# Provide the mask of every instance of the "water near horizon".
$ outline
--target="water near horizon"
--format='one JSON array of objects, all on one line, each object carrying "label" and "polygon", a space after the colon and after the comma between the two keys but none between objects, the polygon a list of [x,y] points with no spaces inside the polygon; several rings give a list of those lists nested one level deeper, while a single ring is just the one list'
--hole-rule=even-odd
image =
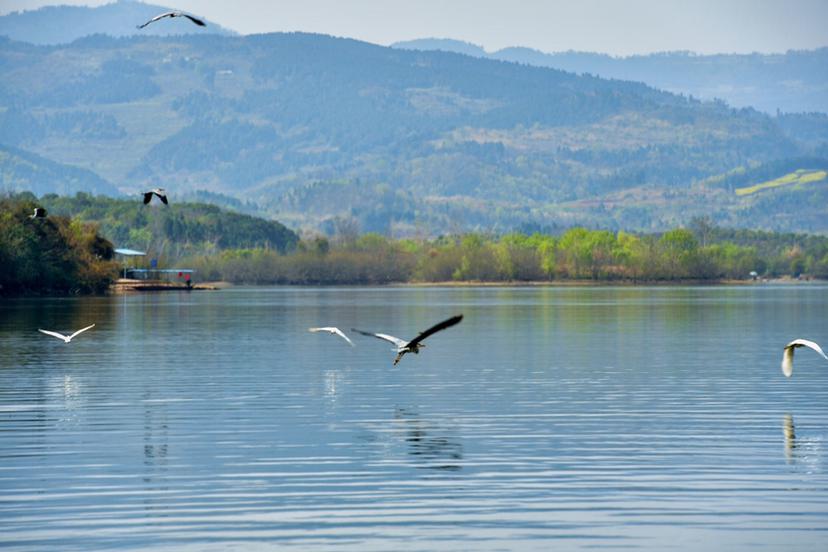
[{"label": "water near horizon", "polygon": [[[558,550],[593,549],[814,551],[828,548],[828,364],[811,350],[798,350],[791,380],[779,370],[783,344],[799,336],[828,345],[828,287],[823,285],[761,286],[736,287],[316,288],[237,288],[219,291],[84,298],[1,300],[0,308],[0,548],[12,550],[410,550]],[[456,312],[466,315],[462,323],[430,338],[420,355],[408,355],[394,368],[391,345],[347,331],[351,326],[407,338]],[[68,344],[36,332],[37,328],[71,331],[92,323],[97,326]],[[333,335],[308,333],[308,326],[337,325],[351,335],[355,349]]]}]

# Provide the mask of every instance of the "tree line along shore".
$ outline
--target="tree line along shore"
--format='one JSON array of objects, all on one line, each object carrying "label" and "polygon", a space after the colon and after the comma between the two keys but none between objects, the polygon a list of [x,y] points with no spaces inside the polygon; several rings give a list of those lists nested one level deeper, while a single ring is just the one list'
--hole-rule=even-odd
[{"label": "tree line along shore", "polygon": [[[705,219],[696,219],[688,228],[677,228],[661,233],[638,234],[575,227],[556,235],[516,232],[500,235],[470,233],[427,239],[393,239],[374,233],[342,232],[332,237],[312,236],[301,238],[273,221],[252,224],[240,215],[209,206],[186,204],[175,209],[149,209],[132,200],[109,200],[109,209],[118,212],[114,220],[97,204],[98,218],[90,221],[88,209],[68,216],[53,212],[45,219],[29,218],[35,207],[41,204],[30,193],[0,197],[0,294],[104,294],[118,277],[121,265],[114,260],[114,246],[107,233],[112,220],[127,221],[135,209],[134,226],[121,246],[144,248],[163,265],[179,265],[195,269],[197,281],[225,281],[237,284],[332,285],[370,285],[404,283],[480,282],[503,283],[537,282],[664,283],[696,282],[709,283],[756,278],[802,278],[828,279],[828,237],[718,228]],[[195,214],[206,208],[218,214],[211,233],[200,226]],[[244,227],[243,237],[234,231],[233,220]],[[231,246],[222,247],[217,236]]]}]

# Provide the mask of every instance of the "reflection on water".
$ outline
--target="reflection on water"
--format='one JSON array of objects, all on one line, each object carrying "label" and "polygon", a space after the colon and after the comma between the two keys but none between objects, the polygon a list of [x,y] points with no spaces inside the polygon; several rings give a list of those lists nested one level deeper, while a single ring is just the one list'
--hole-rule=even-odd
[{"label": "reflection on water", "polygon": [[787,463],[802,469],[810,473],[817,473],[824,469],[823,435],[798,438],[795,431],[794,420],[792,415],[786,413],[783,417],[783,427],[785,458]]},{"label": "reflection on water", "polygon": [[796,437],[792,414],[786,413],[783,417],[783,429],[784,443],[785,457],[788,464],[792,463],[794,456],[794,451],[796,447]]},{"label": "reflection on water", "polygon": [[[828,547],[828,480],[823,443],[828,435],[828,370],[810,370],[806,377],[786,379],[778,371],[778,349],[794,335],[828,335],[828,290],[825,286],[745,287],[735,288],[238,288],[219,292],[89,298],[4,300],[0,305],[0,547],[10,550],[92,549],[193,550],[329,549],[346,550],[530,550],[608,548],[704,550],[819,550]],[[387,328],[393,335],[413,335],[435,321],[462,311],[464,323],[429,340],[429,351],[392,368],[382,348],[360,341],[352,349],[335,340],[317,340],[305,328],[322,325]],[[96,328],[68,345],[36,333],[37,327],[76,328],[95,322]]]},{"label": "reflection on water", "polygon": [[457,471],[461,469],[460,460],[462,460],[462,444],[446,434],[440,434],[438,429],[421,420],[419,416],[410,410],[398,408],[394,417],[396,426],[402,430],[404,440],[408,447],[408,454],[412,456],[418,466],[429,469]]}]

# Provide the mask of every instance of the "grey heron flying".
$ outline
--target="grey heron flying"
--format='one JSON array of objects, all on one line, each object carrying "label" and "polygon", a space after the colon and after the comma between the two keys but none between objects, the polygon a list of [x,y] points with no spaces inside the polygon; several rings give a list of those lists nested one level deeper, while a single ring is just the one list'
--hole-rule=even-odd
[{"label": "grey heron flying", "polygon": [[197,25],[202,27],[206,26],[205,22],[197,18],[185,13],[178,11],[172,11],[157,15],[145,23],[136,27],[139,29],[141,29],[152,23],[164,18],[170,17],[171,18],[180,17],[184,17],[188,19]]},{"label": "grey heron flying", "polygon": [[154,194],[156,196],[166,205],[168,205],[167,197],[164,188],[156,188],[149,191],[143,193],[143,204],[149,204]]},{"label": "grey heron flying", "polygon": [[75,332],[68,336],[66,336],[58,332],[40,329],[38,331],[47,335],[53,336],[63,340],[65,343],[69,343],[72,339],[81,333],[94,327],[95,323],[91,325],[86,327]]},{"label": "grey heron flying", "polygon": [[309,332],[326,332],[335,335],[339,336],[346,341],[354,348],[354,344],[346,335],[346,334],[339,329],[335,327],[315,327],[313,328],[309,328]]},{"label": "grey heron flying", "polygon": [[794,350],[800,347],[806,347],[811,348],[828,361],[828,357],[819,345],[815,342],[803,339],[796,339],[787,344],[784,349],[782,362],[781,366],[783,374],[787,377],[792,377],[793,368]]},{"label": "grey heron flying", "polygon": [[409,341],[385,334],[367,332],[353,328],[352,331],[368,336],[377,338],[392,343],[396,348],[397,355],[393,364],[396,365],[406,353],[411,352],[415,354],[419,354],[419,349],[426,346],[421,342],[433,334],[459,323],[463,319],[463,314],[454,316],[439,323],[422,332],[413,339]]},{"label": "grey heron flying", "polygon": [[34,210],[33,214],[28,216],[28,218],[32,219],[39,218],[45,218],[47,214],[47,212],[45,208],[39,207],[35,207]]}]

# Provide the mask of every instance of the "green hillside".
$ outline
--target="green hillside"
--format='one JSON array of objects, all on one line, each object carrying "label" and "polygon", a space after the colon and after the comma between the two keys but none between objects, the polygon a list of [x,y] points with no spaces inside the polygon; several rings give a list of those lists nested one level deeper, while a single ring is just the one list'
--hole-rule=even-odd
[{"label": "green hillside", "polygon": [[524,47],[509,47],[488,53],[481,47],[461,41],[446,39],[419,39],[392,44],[392,47],[425,51],[439,50],[579,73],[587,73],[605,78],[628,80],[643,82],[656,88],[710,100],[720,98],[737,107],[750,107],[769,113],[828,112],[828,96],[824,93],[828,80],[828,47],[812,50],[791,50],[784,53],[764,54],[725,54],[703,55],[685,51],[661,52],[645,55],[619,56],[589,52],[569,51],[547,53]]},{"label": "green hillside", "polygon": [[[812,153],[814,140],[800,141],[797,128],[819,133],[820,126],[796,119],[783,128],[777,120],[749,109],[734,110],[721,102],[704,102],[652,89],[644,85],[443,52],[405,51],[321,35],[289,33],[233,37],[212,35],[126,38],[93,36],[60,46],[37,46],[11,41],[0,41],[0,114],[11,123],[0,127],[0,142],[63,164],[92,171],[127,194],[155,185],[183,195],[199,190],[240,199],[297,228],[331,231],[344,220],[364,230],[394,235],[434,235],[459,229],[484,230],[559,228],[581,225],[649,231],[673,227],[695,216],[710,215],[717,222],[740,225],[758,224],[740,197],[703,182],[716,175]],[[800,204],[796,218],[772,209],[760,214],[763,228],[828,232],[820,201]],[[828,195],[824,183],[814,183],[807,194]]]},{"label": "green hillside", "polygon": [[222,209],[216,206],[200,203],[178,203],[172,197],[169,205],[163,205],[155,200],[148,205],[143,205],[140,195],[125,200],[80,193],[69,197],[51,194],[41,197],[39,202],[53,215],[70,217],[82,221],[96,224],[101,234],[111,241],[117,247],[144,250],[174,258],[189,254],[214,252],[230,248],[262,248],[284,253],[294,249],[300,239],[296,234],[277,221],[267,220]]}]

